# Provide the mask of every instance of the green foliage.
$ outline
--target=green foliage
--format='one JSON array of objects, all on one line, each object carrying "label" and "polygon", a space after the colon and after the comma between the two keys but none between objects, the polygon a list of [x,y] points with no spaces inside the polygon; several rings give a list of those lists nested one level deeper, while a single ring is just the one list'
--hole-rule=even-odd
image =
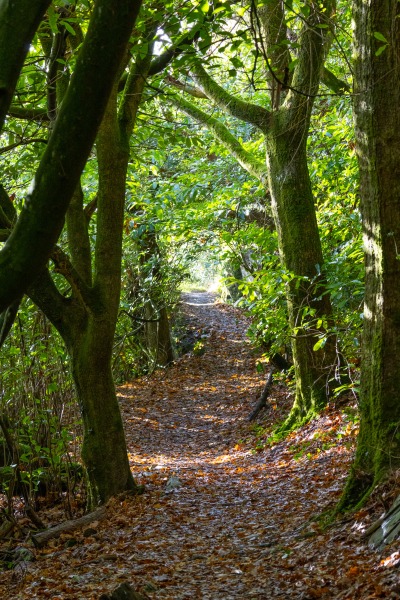
[{"label": "green foliage", "polygon": [[63,500],[66,510],[70,512],[70,503],[77,484],[77,465],[79,454],[80,423],[74,398],[67,356],[60,339],[39,311],[35,310],[31,303],[27,301],[21,307],[17,322],[2,349],[2,374],[0,382],[0,410],[13,441],[12,452],[3,439],[0,477],[2,489],[11,494],[18,484],[16,473],[17,466],[22,480],[32,498],[37,492],[46,493],[50,490]]},{"label": "green foliage", "polygon": [[331,295],[334,311],[338,338],[343,352],[349,361],[358,362],[360,355],[360,339],[361,335],[364,291],[364,273],[361,218],[358,203],[358,167],[354,149],[355,145],[350,108],[347,100],[323,101],[323,109],[316,107],[313,124],[318,127],[313,133],[309,143],[310,163],[310,171],[318,209],[317,214],[325,259],[324,269],[328,282],[327,289]]}]

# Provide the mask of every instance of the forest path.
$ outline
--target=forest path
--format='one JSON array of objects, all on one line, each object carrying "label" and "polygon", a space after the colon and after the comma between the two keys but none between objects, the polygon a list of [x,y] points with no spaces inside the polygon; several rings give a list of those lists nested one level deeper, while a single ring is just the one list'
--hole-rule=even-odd
[{"label": "forest path", "polygon": [[196,330],[205,350],[201,357],[191,353],[181,358],[169,369],[125,388],[122,392],[126,399],[123,403],[126,421],[138,424],[128,436],[133,470],[138,471],[149,492],[158,492],[161,481],[164,490],[171,476],[179,478],[181,485],[169,493],[162,493],[155,503],[155,512],[137,527],[137,547],[152,559],[152,563],[137,564],[132,568],[137,576],[143,575],[155,583],[154,598],[197,598],[201,599],[260,598],[272,597],[273,587],[266,574],[275,571],[270,562],[270,547],[276,543],[283,515],[298,498],[286,497],[283,502],[275,479],[264,459],[241,447],[241,434],[248,432],[247,418],[263,385],[263,377],[257,374],[251,346],[245,335],[249,322],[234,308],[216,302],[216,296],[209,293],[183,294],[183,310],[189,327]]},{"label": "forest path", "polygon": [[[214,294],[183,294],[183,308],[191,335],[204,342],[204,354],[198,357],[192,352],[179,359],[169,368],[120,387],[119,396],[124,417],[129,457],[135,478],[147,488],[141,497],[122,496],[108,502],[107,519],[84,530],[63,535],[35,553],[36,560],[16,573],[9,572],[4,579],[4,597],[20,600],[47,598],[54,600],[99,600],[101,593],[112,591],[122,582],[129,582],[146,600],[310,600],[400,598],[397,567],[399,553],[389,549],[387,562],[379,564],[380,558],[366,548],[357,532],[376,516],[365,510],[324,532],[313,518],[336,502],[344,483],[351,459],[357,424],[332,405],[318,419],[271,447],[265,444],[267,433],[256,434],[248,418],[266,379],[256,371],[256,359],[245,333],[250,322],[235,308],[216,302]],[[291,400],[285,386],[274,385],[269,407],[259,418],[264,428],[269,427],[289,409]]]},{"label": "forest path", "polygon": [[[141,482],[145,483],[149,496],[145,514],[135,527],[135,557],[131,566],[133,577],[152,599],[188,600],[192,598],[203,600],[258,599],[361,598],[345,578],[354,553],[340,549],[343,560],[341,568],[337,566],[338,544],[325,547],[326,539],[317,524],[306,522],[338,497],[350,456],[343,446],[336,452],[314,454],[312,463],[294,460],[290,439],[266,450],[255,452],[254,428],[247,419],[264,385],[265,375],[257,374],[255,357],[246,333],[250,322],[235,308],[216,302],[216,297],[208,293],[183,294],[183,310],[188,324],[204,342],[204,353],[201,357],[190,353],[180,359],[170,368],[136,382],[121,389],[132,469]],[[268,414],[272,418],[292,404],[286,387],[276,385]],[[318,423],[310,424],[303,434],[311,441],[321,423],[328,440],[333,417],[327,413]],[[168,491],[174,481],[178,478],[178,487]],[[323,560],[323,567],[318,568],[316,557]]]}]

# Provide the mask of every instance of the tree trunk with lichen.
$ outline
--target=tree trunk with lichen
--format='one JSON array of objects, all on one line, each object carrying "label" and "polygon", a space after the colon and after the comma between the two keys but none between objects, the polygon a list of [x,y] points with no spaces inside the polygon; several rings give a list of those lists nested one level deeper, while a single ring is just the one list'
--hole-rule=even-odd
[{"label": "tree trunk with lichen", "polygon": [[400,405],[399,400],[400,378],[400,216],[399,208],[400,190],[400,21],[400,4],[394,0],[353,0],[355,28],[354,46],[355,52],[355,88],[354,101],[357,147],[360,169],[360,190],[366,270],[360,401],[360,431],[355,459],[344,493],[337,510],[349,509],[361,504],[384,475],[400,465]]},{"label": "tree trunk with lichen", "polygon": [[[90,152],[118,69],[126,50],[126,46],[141,4],[140,0],[122,0],[117,11],[112,0],[98,0],[95,4],[91,21],[77,59],[73,78],[63,101],[53,130],[32,181],[32,188],[5,245],[0,252],[0,312],[6,309],[16,298],[20,298],[46,263],[63,227],[66,210]],[[40,1],[34,10],[26,10],[28,1],[22,2],[2,2],[0,9],[0,40],[7,50],[0,53],[0,125],[9,105],[29,41],[48,3]],[[15,26],[25,8],[26,24],[20,28]]]},{"label": "tree trunk with lichen", "polygon": [[329,331],[333,325],[332,309],[323,271],[323,258],[307,161],[307,142],[312,106],[319,87],[332,33],[333,24],[331,19],[335,8],[335,1],[327,0],[312,10],[299,36],[298,62],[292,76],[290,72],[290,54],[286,44],[287,28],[283,4],[277,0],[263,7],[260,12],[261,25],[270,55],[267,78],[271,86],[271,100],[272,108],[269,128],[266,132],[267,161],[270,192],[282,263],[288,272],[287,297],[296,383],[296,398],[290,414],[282,429],[287,429],[313,416],[326,404],[330,391],[336,384],[338,357],[335,335]]},{"label": "tree trunk with lichen", "polygon": [[88,224],[83,205],[83,195],[80,190],[76,191],[67,216],[67,230],[71,261],[64,255],[54,256],[57,271],[69,281],[72,287],[72,295],[68,298],[62,298],[48,274],[44,274],[30,289],[30,296],[57,328],[64,340],[71,360],[72,373],[83,423],[83,433],[82,458],[87,471],[89,486],[89,503],[92,507],[105,502],[112,496],[124,491],[140,492],[130,470],[122,420],[111,369],[113,342],[118,313],[121,281],[121,264],[126,174],[129,155],[129,149],[121,142],[117,116],[117,92],[115,86],[96,140],[99,178],[97,201],[97,221],[94,269],[93,275],[91,268],[91,251],[88,234]]},{"label": "tree trunk with lichen", "polygon": [[133,479],[126,451],[126,444],[122,420],[111,369],[112,346],[114,321],[103,314],[97,316],[91,315],[87,320],[85,330],[72,338],[71,353],[72,372],[83,422],[84,436],[82,448],[82,458],[87,472],[90,496],[88,505],[93,506],[103,503],[112,496],[125,491],[139,492],[139,488]]},{"label": "tree trunk with lichen", "polygon": [[161,278],[161,254],[154,227],[150,224],[144,230],[138,241],[140,252],[141,271],[139,284],[143,286],[143,291],[146,298],[144,305],[145,324],[144,325],[146,348],[152,358],[155,367],[166,367],[174,361],[175,355],[172,342],[169,317],[163,293]]},{"label": "tree trunk with lichen", "polygon": [[[287,286],[287,296],[296,384],[296,398],[289,417],[284,426],[288,428],[316,414],[326,403],[337,365],[337,357],[334,336],[324,336],[326,330],[332,323],[332,309],[329,297],[324,291],[325,281],[321,273],[323,258],[316,218],[314,202],[308,169],[306,151],[307,123],[287,123],[284,110],[274,113],[270,131],[267,136],[267,157],[273,213],[276,225],[282,262],[289,275]],[[313,349],[320,339],[324,340],[324,345],[317,350]]]}]

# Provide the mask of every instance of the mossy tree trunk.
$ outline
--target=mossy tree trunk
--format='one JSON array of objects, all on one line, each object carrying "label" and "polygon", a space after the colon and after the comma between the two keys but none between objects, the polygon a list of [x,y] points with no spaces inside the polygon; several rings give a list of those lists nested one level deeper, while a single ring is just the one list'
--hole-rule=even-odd
[{"label": "mossy tree trunk", "polygon": [[11,102],[17,82],[32,40],[46,10],[51,3],[51,0],[38,0],[34,3],[29,0],[21,0],[17,2],[6,1],[1,3],[0,12],[0,126],[1,130]]},{"label": "mossy tree trunk", "polygon": [[284,427],[288,427],[312,416],[326,404],[336,367],[337,355],[334,336],[327,337],[323,348],[314,351],[314,346],[324,334],[327,327],[332,324],[332,309],[328,294],[323,294],[325,281],[321,273],[323,258],[317,224],[314,204],[307,164],[306,150],[307,128],[303,121],[299,125],[299,131],[283,118],[285,114],[275,113],[270,131],[267,136],[267,156],[273,212],[277,230],[279,246],[282,262],[285,268],[290,273],[287,285],[287,297],[296,385],[296,397],[291,413]]},{"label": "mossy tree trunk", "polygon": [[354,104],[357,142],[360,171],[360,188],[366,273],[362,366],[360,400],[360,431],[355,459],[349,479],[338,508],[342,510],[352,508],[363,502],[373,488],[389,470],[397,468],[400,462],[400,278],[400,87],[400,4],[394,0],[353,0],[355,28],[354,46],[355,52],[355,87]]},{"label": "mossy tree trunk", "polygon": [[[297,66],[292,77],[287,80],[288,91],[282,83],[285,72],[289,74],[290,55],[284,43],[287,37],[283,7],[280,2],[270,3],[261,11],[260,16],[267,47],[271,54],[267,75],[272,91],[272,108],[270,126],[266,133],[269,186],[282,263],[289,272],[291,280],[287,285],[288,312],[292,334],[292,345],[296,382],[296,398],[290,415],[284,427],[309,418],[325,405],[334,379],[337,363],[336,339],[332,335],[324,337],[328,328],[333,324],[331,303],[325,288],[325,280],[322,274],[323,258],[307,161],[307,143],[312,106],[318,90],[331,36],[332,24],[330,20],[336,3],[328,0],[310,14],[299,38],[300,47]],[[322,336],[325,343],[319,350],[313,350]]]},{"label": "mossy tree trunk", "polygon": [[126,444],[123,425],[111,369],[112,343],[113,337],[110,317],[104,314],[92,315],[86,319],[85,329],[72,337],[71,358],[72,372],[83,421],[84,435],[82,450],[82,457],[88,475],[91,505],[102,503],[112,496],[124,491],[138,492],[138,488],[132,476],[126,450]]}]

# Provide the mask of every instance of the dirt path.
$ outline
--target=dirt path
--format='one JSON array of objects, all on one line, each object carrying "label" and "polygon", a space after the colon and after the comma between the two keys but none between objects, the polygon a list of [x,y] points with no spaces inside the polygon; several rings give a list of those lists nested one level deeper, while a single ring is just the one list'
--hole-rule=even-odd
[{"label": "dirt path", "polygon": [[[264,378],[256,372],[254,356],[245,335],[249,323],[234,308],[215,303],[215,296],[204,293],[183,295],[184,308],[188,321],[204,344],[204,355],[196,356],[191,353],[181,358],[169,369],[120,388],[120,398],[126,425],[127,442],[132,469],[138,481],[147,487],[142,497],[115,500],[110,504],[108,521],[93,526],[89,532],[65,536],[37,554],[37,559],[14,584],[15,598],[94,599],[126,580],[150,600],[245,600],[337,598],[357,599],[398,597],[390,577],[379,569],[379,560],[365,549],[346,523],[324,533],[310,518],[336,502],[351,458],[352,424],[333,410],[326,411],[319,420],[270,449],[255,452],[256,438],[247,418],[262,388]],[[275,401],[285,403],[286,390],[277,388]],[[272,399],[270,417],[274,415]]]}]

